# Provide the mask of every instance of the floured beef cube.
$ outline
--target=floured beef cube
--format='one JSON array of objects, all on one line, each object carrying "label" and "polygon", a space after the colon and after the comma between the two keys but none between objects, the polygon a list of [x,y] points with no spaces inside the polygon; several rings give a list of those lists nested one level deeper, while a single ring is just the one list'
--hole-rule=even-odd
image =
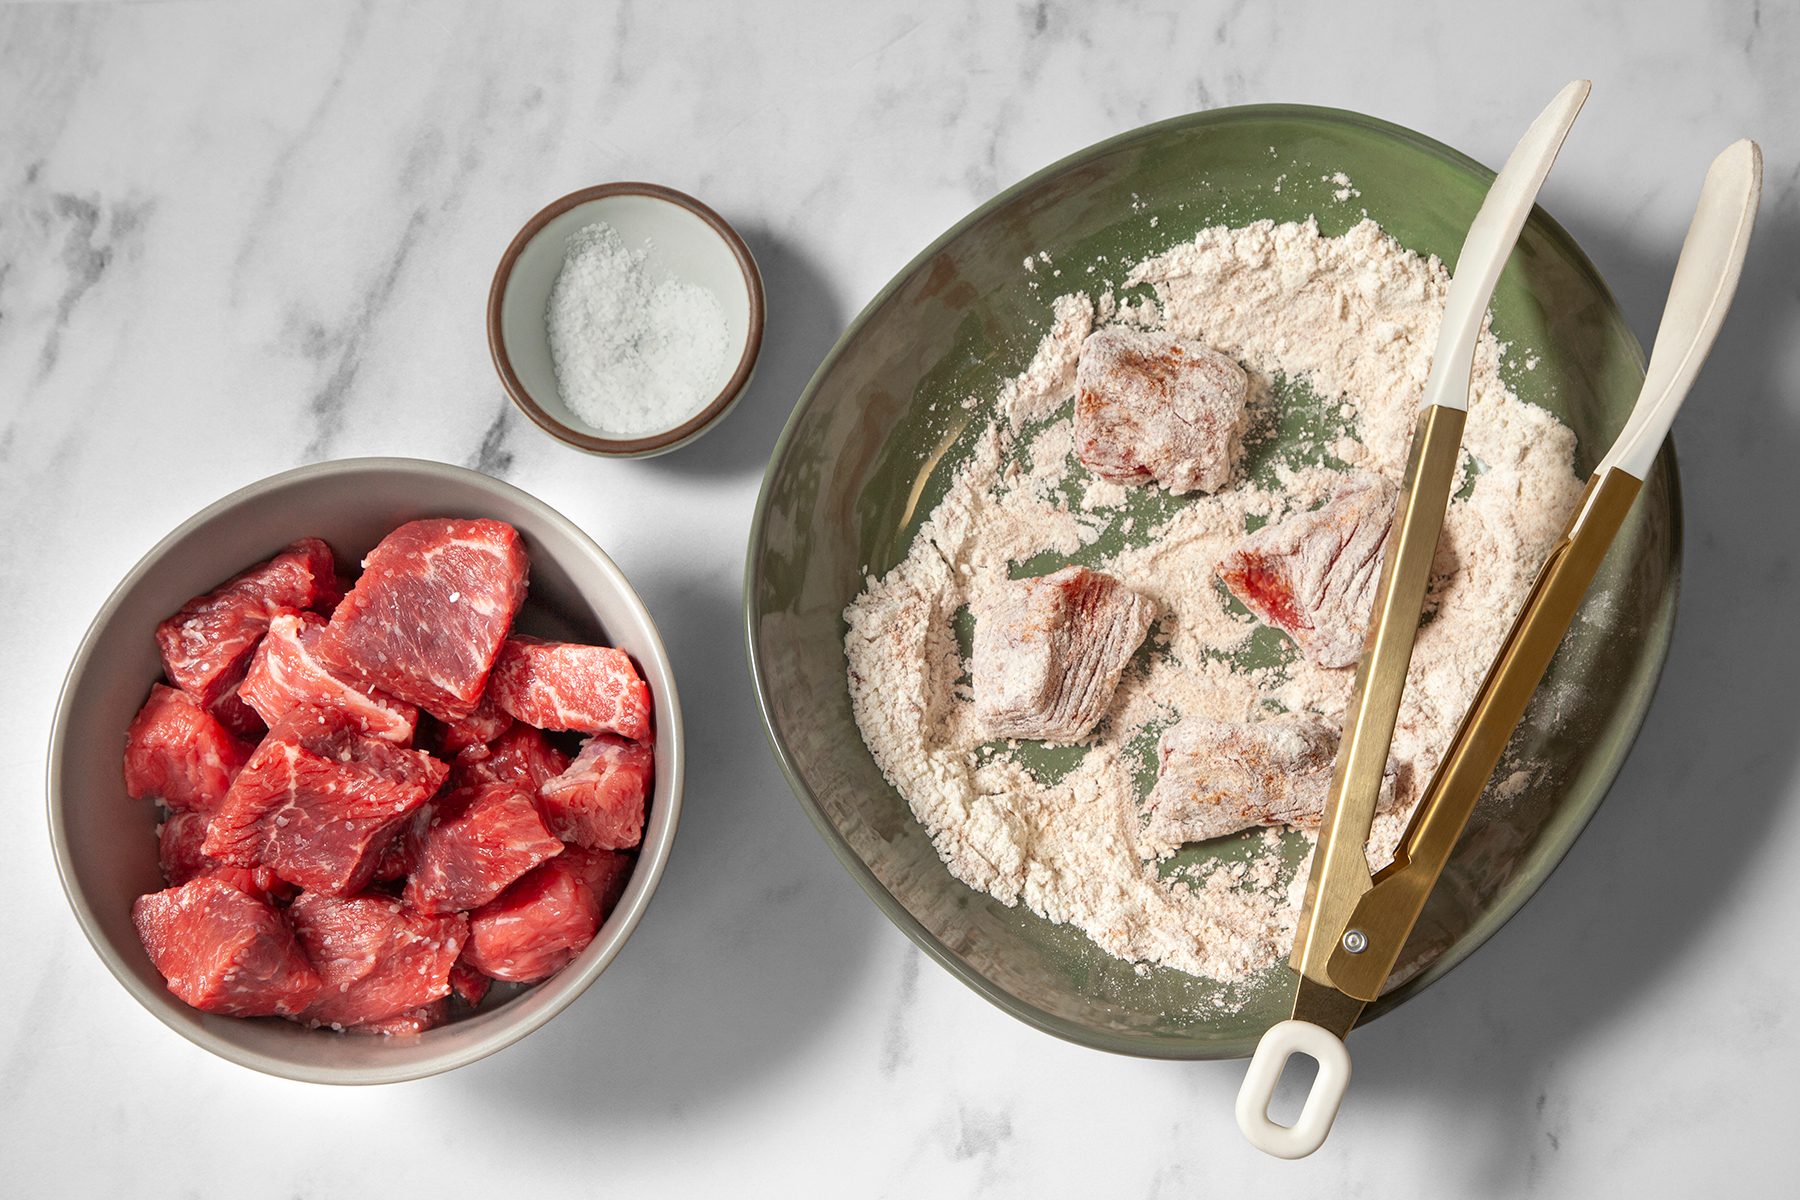
[{"label": "floured beef cube", "polygon": [[128,729],[124,759],[124,780],[128,794],[135,799],[155,798],[175,810],[215,811],[222,803],[231,784],[250,757],[253,749],[230,734],[194,697],[158,683]]},{"label": "floured beef cube", "polygon": [[1131,591],[1110,575],[1071,565],[1047,576],[1008,582],[976,614],[972,659],[975,713],[988,736],[1068,743],[1086,736],[1108,708],[1124,667],[1157,617],[1157,603]]},{"label": "floured beef cube", "polygon": [[540,788],[537,800],[551,829],[562,839],[593,849],[630,849],[641,842],[654,759],[653,746],[608,735],[599,735],[587,740],[570,768]]},{"label": "floured beef cube", "polygon": [[536,982],[558,971],[589,945],[624,884],[616,856],[572,847],[519,879],[495,900],[472,913],[466,958],[470,966],[491,978],[516,982]]},{"label": "floured beef cube", "polygon": [[449,1017],[448,999],[440,999],[429,1004],[389,1017],[345,1027],[344,1032],[352,1034],[370,1036],[403,1036],[421,1033],[444,1024]]},{"label": "floured beef cube", "polygon": [[378,896],[343,898],[304,891],[287,911],[298,940],[323,983],[314,1002],[300,1017],[309,1024],[344,1028],[376,1022],[432,1004],[450,994],[449,973],[467,940],[468,924],[463,914],[433,916],[420,913],[400,901]]},{"label": "floured beef cube", "polygon": [[625,652],[610,647],[551,642],[520,636],[508,639],[496,663],[488,688],[498,705],[515,718],[535,728],[596,734],[607,732],[638,740],[650,733],[650,698],[647,686]]},{"label": "floured beef cube", "polygon": [[214,876],[257,897],[271,902],[285,901],[297,891],[266,867],[232,867],[205,856],[203,845],[210,819],[204,812],[174,812],[158,828],[159,865],[166,883],[171,886],[178,886],[200,876]]},{"label": "floured beef cube", "polygon": [[474,710],[458,721],[438,724],[435,742],[439,755],[451,759],[466,750],[491,744],[512,726],[513,718],[496,704],[491,685],[483,693]]},{"label": "floured beef cube", "polygon": [[273,618],[252,659],[240,691],[244,699],[271,726],[299,705],[340,710],[367,734],[404,746],[411,742],[418,713],[415,706],[397,701],[375,690],[343,680],[325,667],[316,654],[316,646],[327,621],[314,613],[284,613]]},{"label": "floured beef cube", "polygon": [[174,994],[191,1006],[206,1012],[245,1017],[300,1014],[319,996],[321,981],[283,918],[271,905],[220,879],[208,875],[167,890],[140,897],[133,906],[133,921],[148,955]]},{"label": "floured beef cube", "polygon": [[471,1007],[478,1006],[487,995],[492,982],[488,977],[469,965],[465,957],[461,959],[453,966],[449,976],[453,994]]},{"label": "floured beef cube", "polygon": [[278,721],[234,782],[208,832],[204,853],[231,865],[265,865],[290,882],[309,890],[345,894],[361,890],[372,878],[388,840],[412,812],[436,792],[449,772],[447,766],[423,752],[401,749],[384,740],[368,737],[341,711],[297,707]]},{"label": "floured beef cube", "polygon": [[537,729],[516,723],[492,743],[460,754],[453,770],[452,784],[459,789],[487,782],[512,782],[528,788],[535,794],[545,785],[569,768],[572,759]]},{"label": "floured beef cube", "polygon": [[1377,474],[1359,473],[1342,482],[1333,498],[1319,509],[1292,514],[1249,535],[1221,561],[1217,574],[1229,589],[1258,619],[1289,634],[1306,657],[1324,668],[1354,666],[1362,653],[1397,497],[1396,488]]},{"label": "floured beef cube", "polygon": [[564,850],[563,845],[546,827],[530,792],[513,783],[496,783],[434,802],[436,817],[427,829],[403,896],[418,911],[433,913],[475,909],[495,898],[518,877]]},{"label": "floured beef cube", "polygon": [[528,563],[521,539],[512,526],[493,520],[426,519],[406,523],[385,537],[363,561],[363,573],[336,610],[314,650],[320,660],[333,674],[360,682],[420,708],[449,723],[471,714],[526,592]]},{"label": "floured beef cube", "polygon": [[171,681],[209,707],[241,680],[249,659],[272,618],[283,611],[327,608],[336,602],[339,594],[332,553],[326,542],[307,537],[291,544],[274,558],[235,577],[216,590],[193,599],[157,627],[156,634],[165,670]]},{"label": "floured beef cube", "polygon": [[1229,481],[1247,394],[1247,377],[1237,362],[1200,344],[1164,333],[1113,327],[1093,332],[1082,346],[1076,377],[1075,432],[1077,457],[1096,475],[1128,485],[1156,481],[1175,494],[1217,491]]},{"label": "floured beef cube", "polygon": [[[1245,723],[1220,722],[1190,715],[1164,733],[1159,743],[1159,776],[1144,805],[1149,819],[1140,836],[1140,847],[1147,857],[1168,853],[1182,844],[1224,836],[1255,826],[1289,826],[1312,830],[1320,824],[1334,770],[1339,738],[1337,729],[1311,716],[1294,714]],[[1391,804],[1395,782],[1395,764],[1389,760],[1379,804]]]}]

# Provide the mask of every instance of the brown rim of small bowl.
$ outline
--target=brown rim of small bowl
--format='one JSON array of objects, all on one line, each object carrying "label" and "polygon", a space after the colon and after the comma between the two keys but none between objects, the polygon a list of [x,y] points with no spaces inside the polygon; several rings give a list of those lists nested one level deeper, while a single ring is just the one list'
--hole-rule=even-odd
[{"label": "brown rim of small bowl", "polygon": [[[759,269],[746,243],[731,225],[704,203],[675,189],[646,182],[616,182],[589,187],[565,195],[542,208],[522,227],[501,256],[490,288],[486,317],[487,334],[493,363],[511,400],[539,427],[561,441],[592,453],[620,456],[641,456],[672,448],[693,437],[730,408],[750,378],[758,358],[764,330],[765,300]],[[724,240],[736,258],[749,292],[749,314],[744,347],[735,371],[719,394],[700,412],[674,429],[639,438],[619,439],[601,437],[566,424],[547,412],[531,395],[512,367],[501,329],[501,309],[506,287],[519,254],[550,221],[580,204],[615,195],[641,195],[669,202],[698,216]]]}]

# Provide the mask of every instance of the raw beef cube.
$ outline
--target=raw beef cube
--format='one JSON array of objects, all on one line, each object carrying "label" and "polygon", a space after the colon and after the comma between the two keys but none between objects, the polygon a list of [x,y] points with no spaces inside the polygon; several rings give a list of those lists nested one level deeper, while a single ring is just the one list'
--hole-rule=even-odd
[{"label": "raw beef cube", "polygon": [[448,999],[439,999],[428,1004],[393,1016],[346,1027],[344,1032],[358,1035],[381,1036],[398,1036],[415,1035],[444,1024],[448,1017]]},{"label": "raw beef cube", "polygon": [[320,662],[314,650],[327,622],[315,613],[285,613],[272,618],[268,630],[253,657],[241,689],[243,697],[271,726],[294,707],[303,705],[343,711],[369,736],[379,737],[403,746],[411,744],[418,709],[337,677]]},{"label": "raw beef cube", "polygon": [[165,882],[171,886],[178,886],[200,876],[217,877],[257,897],[273,903],[291,898],[295,889],[265,867],[230,867],[206,856],[202,848],[210,819],[204,812],[174,812],[158,828],[159,862]]},{"label": "raw beef cube", "polygon": [[1159,481],[1170,493],[1215,492],[1229,481],[1247,394],[1247,377],[1237,362],[1202,345],[1161,332],[1138,331],[1115,327],[1091,333],[1082,347],[1076,377],[1075,430],[1077,457],[1095,474],[1127,485]]},{"label": "raw beef cube", "polygon": [[403,896],[406,902],[423,913],[451,912],[477,908],[493,899],[522,874],[561,852],[564,846],[546,827],[531,793],[512,783],[495,783],[436,802],[436,817],[428,828]]},{"label": "raw beef cube", "polygon": [[453,785],[459,789],[484,783],[500,781],[517,783],[537,793],[546,784],[568,769],[572,759],[536,729],[522,724],[515,724],[488,746],[473,748],[459,755],[453,777]]},{"label": "raw beef cube", "polygon": [[1011,581],[979,607],[973,641],[972,665],[975,713],[989,737],[1032,739],[1060,743],[1074,742],[1090,732],[1107,710],[1124,668],[1157,617],[1157,603],[1133,592],[1111,576],[1072,565],[1047,576]]},{"label": "raw beef cube", "polygon": [[[1250,827],[1283,825],[1307,829],[1318,828],[1334,771],[1339,735],[1336,729],[1312,716],[1295,714],[1246,723],[1230,723],[1189,716],[1165,732],[1159,742],[1159,776],[1145,803],[1148,820],[1139,841],[1146,857],[1162,856],[1183,844],[1228,835]],[[1392,804],[1396,765],[1390,759],[1384,778],[1380,804]]]},{"label": "raw beef cube", "polygon": [[1396,489],[1381,476],[1360,472],[1341,484],[1333,498],[1319,509],[1294,514],[1251,533],[1221,561],[1218,574],[1228,588],[1258,619],[1289,634],[1307,659],[1328,668],[1353,666],[1361,656],[1397,498]]},{"label": "raw beef cube", "polygon": [[308,891],[300,894],[288,911],[297,939],[317,971],[322,984],[316,1000],[300,1017],[309,1024],[345,1027],[377,1022],[430,1004],[450,994],[449,973],[467,940],[468,920],[461,914],[434,916],[419,913],[398,900],[379,896],[341,898]]},{"label": "raw beef cube", "polygon": [[404,881],[411,873],[423,848],[425,837],[435,814],[435,803],[426,803],[418,808],[389,838],[381,853],[373,879],[378,882]]},{"label": "raw beef cube", "polygon": [[206,876],[164,891],[141,896],[133,905],[133,920],[148,955],[174,994],[193,1007],[207,1012],[243,1017],[300,1014],[316,999],[322,983],[281,915],[271,905],[218,878]]},{"label": "raw beef cube", "polygon": [[562,839],[593,849],[630,849],[641,842],[654,755],[651,745],[602,734],[586,740],[572,766],[540,788],[538,802],[551,829]]},{"label": "raw beef cube", "polygon": [[571,847],[564,852],[568,865],[576,870],[593,891],[599,904],[602,922],[609,915],[621,897],[628,883],[634,859],[633,855],[624,851],[590,850],[579,847]]},{"label": "raw beef cube", "polygon": [[298,707],[277,722],[234,783],[206,836],[204,853],[232,865],[267,865],[284,879],[309,890],[345,894],[359,891],[371,880],[390,836],[444,781],[449,767],[421,751],[406,750],[363,734],[342,712]]},{"label": "raw beef cube", "polygon": [[513,718],[498,706],[490,686],[483,693],[475,709],[467,716],[457,721],[440,725],[435,743],[441,756],[451,758],[466,750],[492,743],[512,726]]},{"label": "raw beef cube", "polygon": [[334,674],[368,684],[450,723],[472,713],[526,591],[528,562],[520,537],[510,525],[490,520],[427,519],[410,522],[390,533],[364,558],[362,575],[334,613],[315,650],[319,658]]},{"label": "raw beef cube", "polygon": [[588,946],[598,930],[603,917],[601,899],[588,879],[594,868],[577,847],[537,867],[509,887],[500,897],[470,914],[470,934],[466,955],[470,966],[492,978],[516,982],[535,982],[554,974]]},{"label": "raw beef cube", "polygon": [[609,731],[631,739],[643,739],[650,730],[650,698],[647,686],[625,652],[609,647],[549,642],[522,636],[508,639],[498,658],[488,687],[498,705],[516,719],[537,728],[596,734]]},{"label": "raw beef cube", "polygon": [[253,650],[273,617],[283,611],[322,607],[335,602],[338,594],[334,560],[329,546],[318,538],[306,538],[289,545],[276,557],[237,576],[214,591],[193,599],[157,627],[156,636],[169,679],[210,707],[241,679]]},{"label": "raw beef cube", "polygon": [[465,956],[453,966],[449,976],[453,994],[471,1007],[478,1006],[486,996],[491,986],[491,980],[485,975],[468,964]]},{"label": "raw beef cube", "polygon": [[211,706],[209,711],[229,731],[235,736],[251,743],[258,742],[268,729],[266,723],[241,695],[242,680],[234,684]]},{"label": "raw beef cube", "polygon": [[149,698],[128,728],[124,761],[124,779],[128,794],[135,799],[156,798],[175,810],[215,811],[222,803],[232,782],[251,756],[252,748],[232,736],[195,698],[183,692],[155,683]]}]

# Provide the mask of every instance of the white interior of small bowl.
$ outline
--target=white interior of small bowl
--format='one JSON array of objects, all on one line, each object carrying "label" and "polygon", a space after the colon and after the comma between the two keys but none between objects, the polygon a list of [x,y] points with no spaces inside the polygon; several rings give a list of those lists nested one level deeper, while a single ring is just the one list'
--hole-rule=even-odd
[{"label": "white interior of small bowl", "polygon": [[[52,837],[60,871],[78,919],[107,965],[137,999],[177,1032],[232,1061],[285,1077],[328,1083],[379,1083],[429,1075],[476,1060],[526,1035],[570,1003],[609,963],[642,914],[666,861],[678,817],[682,764],[679,709],[670,666],[648,614],[617,568],[568,521],[523,492],[470,470],[414,460],[368,459],[323,464],[273,477],[217,503],[165,538],[120,584],[84,640],[64,690],[52,736],[49,778]],[[489,517],[518,527],[530,553],[529,597],[519,623],[532,631],[605,639],[630,653],[652,689],[657,736],[655,789],[639,858],[626,892],[593,943],[562,972],[502,1005],[417,1036],[360,1037],[313,1030],[279,1019],[248,1020],[203,1014],[172,997],[138,941],[129,913],[135,897],[163,887],[157,862],[156,806],[126,796],[120,769],[124,730],[161,671],[152,630],[187,599],[305,535],[325,537],[349,569],[395,525],[424,516]]]},{"label": "white interior of small bowl", "polygon": [[[502,296],[500,326],[507,356],[520,383],[541,408],[561,423],[603,437],[628,438],[646,436],[642,433],[625,433],[591,425],[574,414],[559,392],[550,351],[546,316],[550,295],[565,258],[570,237],[595,221],[612,225],[628,248],[646,250],[646,266],[653,279],[669,278],[701,286],[717,299],[727,327],[727,347],[707,394],[707,403],[725,389],[735,372],[750,332],[751,292],[741,267],[728,242],[698,215],[679,205],[652,195],[619,194],[583,202],[556,216],[534,235],[515,260]],[[688,412],[672,428],[694,415]]]}]

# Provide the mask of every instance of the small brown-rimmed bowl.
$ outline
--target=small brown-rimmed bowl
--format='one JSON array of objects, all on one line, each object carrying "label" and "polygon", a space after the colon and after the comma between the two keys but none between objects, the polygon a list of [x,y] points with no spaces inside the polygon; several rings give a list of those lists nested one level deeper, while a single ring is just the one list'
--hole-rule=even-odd
[{"label": "small brown-rimmed bowl", "polygon": [[[683,785],[683,730],[672,667],[648,611],[612,560],[568,519],[518,488],[459,466],[403,458],[364,458],[314,464],[279,474],[224,497],[183,523],[148,552],[115,589],[85,634],[65,681],[52,725],[47,776],[49,826],[56,865],[76,920],[109,970],[147,1011],[188,1040],[230,1061],[273,1075],[315,1083],[375,1085],[432,1075],[465,1065],[518,1041],[562,1012],[605,970],[637,926],[665,869],[678,823]],[[324,537],[344,564],[355,564],[397,524],[432,515],[500,519],[519,529],[530,556],[530,588],[519,627],[542,636],[604,641],[628,652],[651,687],[656,734],[654,786],[642,842],[626,890],[587,948],[554,976],[523,991],[493,992],[474,1013],[414,1036],[362,1037],[311,1029],[276,1018],[243,1019],[202,1013],[172,995],[140,944],[130,916],[135,897],[164,887],[158,866],[156,806],[127,798],[120,766],[125,729],[161,668],[153,636],[156,623],[191,597],[303,535]]]},{"label": "small brown-rimmed bowl", "polygon": [[[665,453],[697,438],[730,410],[750,382],[761,346],[766,306],[759,269],[741,236],[711,208],[684,193],[652,183],[621,182],[590,187],[562,197],[536,213],[517,234],[501,258],[490,289],[487,312],[487,333],[494,364],[510,397],[537,425],[563,442],[589,452],[616,457],[646,457]],[[728,352],[720,368],[716,396],[704,407],[674,427],[646,435],[621,436],[586,424],[570,410],[559,392],[549,346],[546,310],[572,234],[597,221],[613,226],[627,246],[648,251],[651,272],[699,286],[714,295],[726,319],[728,345],[739,348],[735,358]]]}]

